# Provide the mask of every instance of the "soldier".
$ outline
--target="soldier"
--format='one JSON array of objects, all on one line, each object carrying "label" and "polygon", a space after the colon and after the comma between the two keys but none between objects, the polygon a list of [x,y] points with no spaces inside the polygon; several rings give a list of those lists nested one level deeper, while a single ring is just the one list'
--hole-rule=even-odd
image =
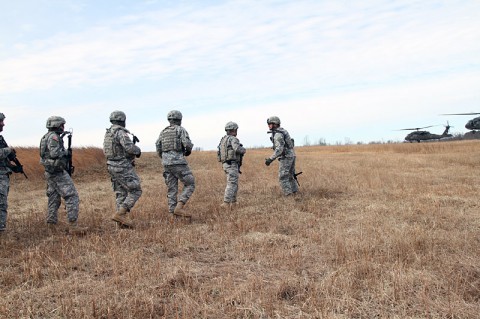
[{"label": "soldier", "polygon": [[[173,110],[168,113],[167,118],[170,124],[160,134],[156,142],[156,150],[158,154],[162,159],[162,163],[164,170],[163,174],[168,191],[167,195],[169,212],[175,216],[188,218],[192,217],[185,210],[185,205],[193,193],[195,188],[195,180],[186,160],[185,157],[190,155],[193,147],[187,131],[181,126],[182,116],[181,111]],[[179,180],[184,186],[183,190],[179,197],[177,203],[178,185]]]},{"label": "soldier", "polygon": [[267,123],[270,131],[272,134],[271,140],[273,144],[274,153],[270,157],[265,159],[265,163],[268,167],[277,157],[279,161],[279,181],[282,189],[285,196],[293,195],[297,193],[298,189],[298,186],[295,179],[295,164],[296,158],[294,148],[294,142],[287,131],[284,128],[280,127],[280,119],[276,116],[272,116],[267,119]]},{"label": "soldier", "polygon": [[[0,135],[0,233],[6,230],[7,215],[7,211],[8,205],[7,199],[9,191],[10,175],[12,172],[10,160],[15,154],[14,148],[8,147],[2,135]],[[5,115],[2,113],[0,113],[0,132],[3,131]]]},{"label": "soldier", "polygon": [[[124,112],[120,111],[113,111],[110,116],[111,127],[106,130],[103,147],[104,153],[107,159],[107,168],[111,177],[112,185],[116,198],[116,212],[111,219],[118,223],[119,227],[134,228],[134,224],[131,218],[130,211],[141,196],[142,192],[140,180],[135,171],[134,164],[135,157],[139,158],[141,155],[141,149],[133,143],[128,134],[131,133],[125,128],[126,124],[126,116]],[[132,139],[136,140],[135,135]]]},{"label": "soldier", "polygon": [[47,119],[46,126],[48,131],[42,138],[40,142],[40,163],[45,167],[45,177],[47,181],[48,212],[47,215],[47,224],[52,225],[56,225],[58,221],[58,212],[61,202],[62,197],[65,202],[70,231],[74,233],[83,233],[87,228],[78,226],[77,222],[79,210],[79,197],[71,176],[67,173],[66,169],[68,161],[68,151],[65,149],[63,139],[64,133],[65,119],[59,116],[52,116]]},{"label": "soldier", "polygon": [[234,122],[228,122],[225,127],[226,135],[221,140],[218,146],[217,156],[220,163],[221,162],[225,173],[227,177],[227,183],[224,195],[224,203],[220,206],[225,207],[229,207],[235,204],[238,188],[238,182],[241,162],[246,150],[240,142],[237,136],[238,125]]}]

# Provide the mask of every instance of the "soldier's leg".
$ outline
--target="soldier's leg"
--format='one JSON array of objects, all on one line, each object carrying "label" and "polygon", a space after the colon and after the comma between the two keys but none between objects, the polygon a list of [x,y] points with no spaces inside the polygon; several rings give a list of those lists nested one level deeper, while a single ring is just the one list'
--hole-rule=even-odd
[{"label": "soldier's leg", "polygon": [[140,179],[133,168],[126,170],[124,177],[127,190],[127,195],[123,203],[123,207],[129,210],[133,208],[135,204],[141,196],[142,192],[140,181]]},{"label": "soldier's leg", "polygon": [[112,188],[115,194],[116,207],[116,211],[118,211],[122,205],[125,200],[127,193],[126,187],[122,185],[121,181],[122,177],[120,173],[121,169],[116,167],[108,166],[108,171],[111,177]]},{"label": "soldier's leg", "polygon": [[239,176],[238,169],[238,165],[239,164],[235,163],[230,164],[224,163],[223,166],[227,179],[227,183],[224,195],[224,202],[229,203],[237,202],[236,201],[236,197],[238,189],[238,182]]},{"label": "soldier's leg", "polygon": [[296,158],[293,158],[292,162],[291,160],[290,173],[290,181],[292,192],[294,193],[298,192],[298,184],[294,177],[294,175],[296,172],[295,166],[296,160]]},{"label": "soldier's leg", "polygon": [[291,181],[290,181],[292,177],[290,172],[291,164],[291,158],[282,158],[279,162],[279,179],[280,185],[284,194],[284,195],[288,195],[292,193],[293,193],[292,187],[291,185]]},{"label": "soldier's leg", "polygon": [[78,193],[74,185],[72,178],[68,174],[68,173],[64,171],[63,174],[60,174],[56,177],[57,181],[57,185],[58,191],[60,195],[65,201],[66,209],[69,222],[73,222],[78,219],[79,205],[79,198]]},{"label": "soldier's leg", "polygon": [[57,190],[56,180],[53,175],[46,173],[47,181],[47,189],[46,193],[48,200],[47,223],[52,224],[56,224],[58,221],[58,210],[61,204],[61,198],[60,194]]},{"label": "soldier's leg", "polygon": [[168,169],[166,167],[163,174],[167,188],[167,196],[169,211],[171,213],[173,213],[175,208],[177,205],[178,184],[178,180],[177,177]]},{"label": "soldier's leg", "polygon": [[184,186],[182,192],[179,197],[179,201],[183,202],[185,205],[193,193],[195,189],[195,179],[188,165],[180,165],[178,173],[178,177]]},{"label": "soldier's leg", "polygon": [[0,177],[0,231],[2,231],[6,229],[7,217],[8,201],[9,183],[9,176],[6,174],[1,174]]}]

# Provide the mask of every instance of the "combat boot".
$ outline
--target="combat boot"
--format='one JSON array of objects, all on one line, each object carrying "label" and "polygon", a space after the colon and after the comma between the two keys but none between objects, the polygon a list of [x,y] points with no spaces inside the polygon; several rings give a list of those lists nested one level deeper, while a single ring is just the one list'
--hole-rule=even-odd
[{"label": "combat boot", "polygon": [[69,224],[68,231],[70,234],[79,235],[84,235],[88,229],[88,227],[83,227],[78,225],[77,221],[70,221]]},{"label": "combat boot", "polygon": [[122,227],[134,229],[134,224],[132,219],[131,218],[127,213],[127,209],[123,207],[120,207],[119,211],[117,213],[116,212],[112,218],[113,221],[117,222],[118,225]]},{"label": "combat boot", "polygon": [[237,206],[237,202],[235,201],[233,202],[223,202],[220,206],[221,209],[232,210]]},{"label": "combat boot", "polygon": [[184,207],[185,207],[185,203],[184,203],[180,201],[177,205],[173,212],[174,216],[179,217],[185,218],[187,219],[191,219],[191,215],[187,213]]}]

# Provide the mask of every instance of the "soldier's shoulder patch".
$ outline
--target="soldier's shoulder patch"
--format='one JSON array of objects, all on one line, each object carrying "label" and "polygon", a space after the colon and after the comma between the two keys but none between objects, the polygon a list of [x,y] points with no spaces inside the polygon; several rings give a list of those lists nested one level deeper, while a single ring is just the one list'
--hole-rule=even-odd
[{"label": "soldier's shoulder patch", "polygon": [[53,135],[52,138],[54,140],[58,142],[58,140],[59,140],[57,135]]}]

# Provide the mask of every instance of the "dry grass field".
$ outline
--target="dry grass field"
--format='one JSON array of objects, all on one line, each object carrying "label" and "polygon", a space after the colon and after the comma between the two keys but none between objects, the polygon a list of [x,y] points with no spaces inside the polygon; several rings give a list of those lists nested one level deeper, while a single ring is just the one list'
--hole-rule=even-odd
[{"label": "dry grass field", "polygon": [[167,216],[166,191],[159,159],[154,153],[147,153],[137,160],[137,168],[142,181],[143,194],[133,212],[138,226],[135,230],[118,229],[110,219],[114,208],[114,198],[101,150],[92,148],[74,150],[76,172],[73,177],[81,198],[80,223],[91,229],[82,237],[68,235],[64,230],[66,219],[63,207],[60,212],[61,224],[56,231],[48,230],[45,223],[46,204],[45,187],[36,149],[17,149],[18,158],[26,165],[27,180],[20,174],[12,176],[9,200],[8,232],[0,236],[0,318],[478,318],[480,314],[480,208],[479,195],[480,145],[478,141],[456,141],[437,143],[304,147],[297,148],[297,170],[305,172],[299,176],[301,195],[294,199],[282,198],[277,179],[277,162],[266,168],[263,158],[272,151],[268,149],[247,150],[240,181],[239,207],[232,211],[220,210],[225,183],[224,174],[214,152],[198,151],[189,156],[190,165],[196,178],[197,188],[187,207],[194,213],[192,224],[172,220]]}]

